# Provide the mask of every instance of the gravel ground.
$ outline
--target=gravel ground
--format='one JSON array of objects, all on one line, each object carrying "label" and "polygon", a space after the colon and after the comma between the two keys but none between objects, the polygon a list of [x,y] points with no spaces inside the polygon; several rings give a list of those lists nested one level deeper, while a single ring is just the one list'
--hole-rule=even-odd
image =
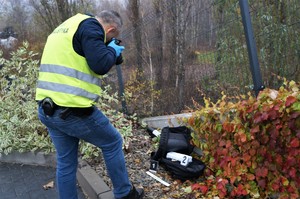
[{"label": "gravel ground", "polygon": [[[156,151],[154,143],[145,129],[140,129],[133,132],[134,135],[130,138],[130,144],[128,148],[124,153],[127,164],[127,167],[130,179],[136,187],[140,187],[144,188],[145,194],[144,199],[155,199],[153,198],[161,199],[184,198],[194,198],[193,196],[189,196],[185,194],[183,188],[185,187],[185,183],[171,178],[171,177],[161,166],[155,175],[159,177],[165,181],[171,184],[169,187],[166,186],[157,181],[145,173],[149,170],[150,164],[150,158],[151,152]],[[111,182],[107,175],[105,167],[104,160],[100,156],[98,160],[88,161],[89,163],[108,185],[112,188]]]}]

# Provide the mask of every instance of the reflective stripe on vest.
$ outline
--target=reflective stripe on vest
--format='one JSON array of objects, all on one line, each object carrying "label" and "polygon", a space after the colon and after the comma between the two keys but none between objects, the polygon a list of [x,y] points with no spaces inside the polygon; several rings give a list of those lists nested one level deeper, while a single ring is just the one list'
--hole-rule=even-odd
[{"label": "reflective stripe on vest", "polygon": [[[49,90],[57,92],[66,93],[75,95],[89,98],[90,100],[97,101],[99,97],[100,96],[86,91],[80,88],[74,87],[69,85],[65,85],[57,83],[48,82],[39,80],[37,84],[37,88]],[[80,93],[82,94],[79,94]]]},{"label": "reflective stripe on vest", "polygon": [[48,64],[41,64],[40,68],[40,72],[46,72],[60,74],[75,78],[76,78],[85,82],[91,83],[92,84],[99,85],[99,78],[79,71],[72,68],[65,67],[63,66]]}]

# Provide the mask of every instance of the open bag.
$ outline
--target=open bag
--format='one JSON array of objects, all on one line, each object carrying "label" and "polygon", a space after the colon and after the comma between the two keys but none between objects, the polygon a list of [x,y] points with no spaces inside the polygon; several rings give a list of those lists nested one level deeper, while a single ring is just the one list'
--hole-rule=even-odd
[{"label": "open bag", "polygon": [[[187,160],[187,157],[191,155],[195,147],[190,143],[191,139],[191,133],[190,129],[185,126],[181,126],[177,127],[164,127],[161,132],[159,144],[159,149],[151,154],[151,159],[160,163],[164,168],[170,172],[173,178],[183,180],[189,180],[198,178],[202,175],[206,167],[204,163],[200,160],[193,158],[191,162],[182,162]],[[181,160],[179,161],[173,158],[167,158],[168,152],[174,152],[179,153]],[[184,165],[181,163],[185,163]]]}]

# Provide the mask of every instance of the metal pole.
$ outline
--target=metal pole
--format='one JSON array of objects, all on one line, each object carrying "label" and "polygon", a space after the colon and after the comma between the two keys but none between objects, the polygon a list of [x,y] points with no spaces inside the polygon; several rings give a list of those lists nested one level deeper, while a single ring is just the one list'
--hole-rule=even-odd
[{"label": "metal pole", "polygon": [[248,0],[239,0],[239,3],[241,11],[243,24],[245,33],[249,59],[250,63],[250,67],[252,75],[254,86],[253,90],[255,91],[255,95],[258,96],[259,92],[264,89],[264,84],[263,86],[260,68],[258,60],[256,44],[254,37],[253,30],[250,13],[249,8]]},{"label": "metal pole", "polygon": [[118,78],[119,86],[119,96],[121,100],[122,105],[122,109],[123,113],[127,115],[128,114],[127,109],[126,101],[124,97],[124,85],[122,75],[121,65],[116,65],[117,74]]}]

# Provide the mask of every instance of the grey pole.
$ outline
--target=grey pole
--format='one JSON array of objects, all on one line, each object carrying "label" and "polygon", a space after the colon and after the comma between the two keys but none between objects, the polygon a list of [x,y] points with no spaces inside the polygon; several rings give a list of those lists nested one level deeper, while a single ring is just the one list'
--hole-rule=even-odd
[{"label": "grey pole", "polygon": [[126,101],[124,97],[124,85],[122,75],[122,70],[120,65],[116,65],[117,74],[118,78],[119,86],[119,96],[121,100],[122,105],[122,109],[123,113],[127,115],[128,114],[127,109]]},{"label": "grey pole", "polygon": [[256,43],[254,37],[253,30],[250,13],[249,8],[248,0],[239,0],[239,4],[241,9],[242,19],[245,33],[249,59],[250,63],[250,67],[252,75],[254,86],[253,90],[255,91],[255,95],[258,96],[259,92],[264,89],[264,84],[263,86],[260,68],[258,60]]}]

